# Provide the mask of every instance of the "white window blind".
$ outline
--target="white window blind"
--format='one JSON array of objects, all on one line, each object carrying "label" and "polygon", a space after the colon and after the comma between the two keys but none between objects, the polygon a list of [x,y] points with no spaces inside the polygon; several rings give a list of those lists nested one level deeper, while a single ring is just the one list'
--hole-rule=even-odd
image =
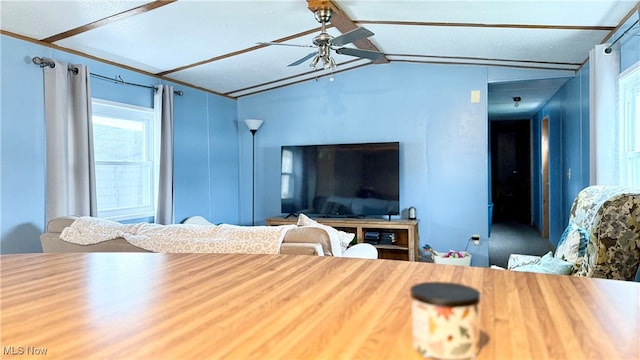
[{"label": "white window blind", "polygon": [[96,167],[96,184],[98,216],[115,220],[122,220],[153,216],[155,212],[155,168],[159,162],[155,144],[160,127],[156,125],[153,109],[97,99],[92,99],[94,151]]}]

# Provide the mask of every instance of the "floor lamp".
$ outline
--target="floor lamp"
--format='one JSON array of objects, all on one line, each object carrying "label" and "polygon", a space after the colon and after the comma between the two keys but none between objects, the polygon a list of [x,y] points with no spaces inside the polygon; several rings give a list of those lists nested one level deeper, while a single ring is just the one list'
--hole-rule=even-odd
[{"label": "floor lamp", "polygon": [[245,123],[249,129],[252,135],[252,226],[255,225],[255,135],[257,131],[261,126],[263,124],[263,120],[255,119],[244,119]]}]

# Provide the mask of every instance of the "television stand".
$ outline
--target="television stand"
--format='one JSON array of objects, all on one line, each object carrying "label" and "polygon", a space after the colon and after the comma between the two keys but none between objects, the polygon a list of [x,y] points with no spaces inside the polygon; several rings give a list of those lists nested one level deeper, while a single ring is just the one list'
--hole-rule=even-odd
[{"label": "television stand", "polygon": [[[337,218],[313,217],[314,221],[324,225],[330,226],[339,230],[355,234],[358,243],[365,242],[365,234],[382,233],[389,234],[393,234],[394,241],[390,244],[377,243],[372,245],[376,247],[378,251],[380,259],[390,259],[399,260],[418,261],[419,243],[418,220],[408,220],[406,219],[396,220],[380,218],[376,219],[348,218]],[[296,224],[297,218],[281,217],[267,218],[266,224],[270,226]]]}]

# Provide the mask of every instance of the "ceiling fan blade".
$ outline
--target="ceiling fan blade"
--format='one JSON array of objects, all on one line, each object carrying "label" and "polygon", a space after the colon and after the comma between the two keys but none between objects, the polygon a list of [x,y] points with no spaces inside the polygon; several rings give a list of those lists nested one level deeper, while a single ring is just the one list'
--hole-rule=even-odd
[{"label": "ceiling fan blade", "polygon": [[367,29],[362,27],[357,27],[359,28],[354,29],[336,37],[331,41],[332,45],[337,46],[342,46],[367,37],[374,35],[374,33]]},{"label": "ceiling fan blade", "polygon": [[300,64],[317,55],[317,52],[313,52],[287,65],[288,66],[296,66]]},{"label": "ceiling fan blade", "polygon": [[336,53],[340,54],[353,56],[370,59],[371,60],[376,60],[384,55],[383,53],[378,52],[374,51],[357,49],[353,48],[338,48],[340,49],[336,49]]},{"label": "ceiling fan blade", "polygon": [[312,45],[308,45],[290,44],[284,43],[270,42],[257,42],[257,44],[264,45],[279,45],[283,46],[302,47],[316,47]]}]

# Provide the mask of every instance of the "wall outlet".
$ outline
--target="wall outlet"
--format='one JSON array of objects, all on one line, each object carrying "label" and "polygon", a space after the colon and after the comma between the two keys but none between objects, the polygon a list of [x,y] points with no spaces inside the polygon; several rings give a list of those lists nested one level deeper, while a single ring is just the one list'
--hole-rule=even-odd
[{"label": "wall outlet", "polygon": [[471,237],[472,240],[475,245],[478,245],[480,241],[480,235],[478,234],[473,234]]}]

